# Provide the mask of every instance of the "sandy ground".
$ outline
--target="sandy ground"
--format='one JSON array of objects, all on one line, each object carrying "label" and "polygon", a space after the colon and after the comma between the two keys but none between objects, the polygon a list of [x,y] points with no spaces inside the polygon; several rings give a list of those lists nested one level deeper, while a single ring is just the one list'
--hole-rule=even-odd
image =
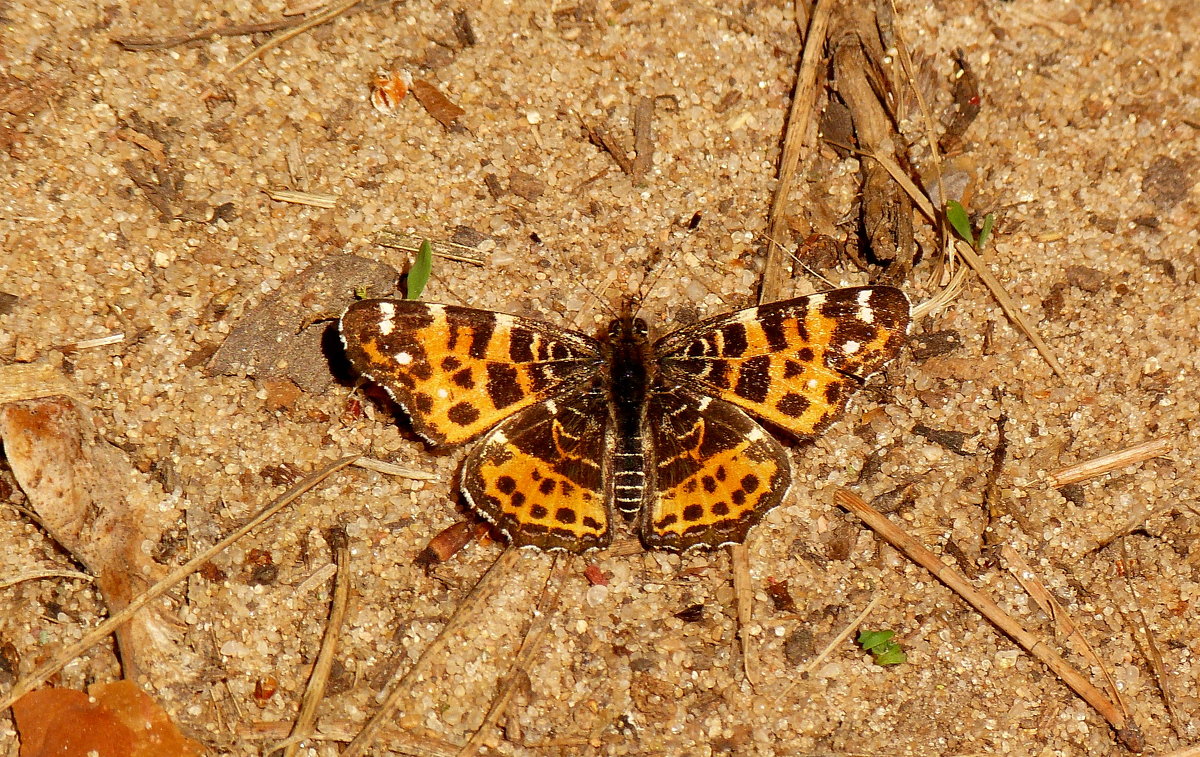
[{"label": "sandy ground", "polygon": [[[155,552],[174,565],[256,511],[301,474],[342,455],[364,452],[437,477],[418,481],[355,469],[341,473],[215,562],[173,597],[187,651],[162,661],[143,683],[212,754],[256,754],[293,714],[325,624],[329,582],[307,580],[330,563],[322,529],[342,524],[352,538],[354,593],[323,725],[349,733],[371,713],[390,673],[410,666],[501,548],[479,543],[429,574],[412,562],[431,537],[460,517],[451,489],[461,451],[432,455],[384,403],[357,400],[346,380],[298,390],[276,378],[207,375],[205,358],[288,278],[329,255],[351,253],[406,269],[409,254],[371,243],[382,226],[441,240],[484,237],[485,266],[438,259],[426,298],[525,314],[591,331],[643,279],[644,311],[659,330],[752,302],[761,268],[766,219],[800,44],[789,2],[700,3],[464,2],[476,43],[455,32],[453,6],[427,2],[369,3],[351,15],[298,36],[233,75],[223,72],[252,48],[248,37],[208,38],[157,51],[125,51],[113,39],[281,18],[282,2],[7,2],[0,2],[0,291],[0,362],[61,361],[107,438],[159,484],[180,550]],[[1155,753],[1200,743],[1200,566],[1197,452],[1197,132],[1200,127],[1200,7],[1191,1],[898,3],[896,19],[938,113],[947,109],[953,51],[960,47],[979,79],[984,103],[962,156],[974,172],[973,210],[997,214],[992,266],[1066,367],[1058,379],[975,282],[946,310],[918,323],[914,335],[954,331],[953,350],[911,349],[820,440],[795,452],[796,486],[750,538],[758,686],[745,680],[725,551],[594,558],[608,585],[589,586],[581,559],[570,568],[548,636],[489,742],[497,754],[1116,754],[1123,751],[1096,713],[946,589],[831,505],[833,487],[847,485],[869,498],[904,489],[896,520],[940,553],[952,542],[974,559],[987,541],[1015,549],[1068,611],[1110,670]],[[480,720],[528,622],[551,560],[527,553],[492,602],[435,662],[397,720],[413,733],[461,743]],[[84,582],[27,580],[0,593],[0,638],[23,673],[104,616],[103,602]],[[816,230],[843,239],[860,162],[822,146],[804,155],[789,246]],[[410,97],[388,116],[369,105],[371,74],[396,66],[432,83],[466,111],[452,130]],[[1047,471],[1153,438],[1170,439],[1171,454],[1094,479],[1064,495],[1046,483]],[[72,562],[16,508],[0,508],[3,574]],[[634,181],[584,131],[603,126],[630,147],[636,97],[655,97],[653,168]],[[874,598],[866,628],[895,630],[909,663],[884,669],[847,641],[803,677],[798,673]],[[1049,633],[1052,625],[1002,562],[984,566],[975,582],[1031,628]],[[78,686],[118,674],[113,649],[102,646],[61,673],[60,684]],[[982,506],[1003,415],[1007,448],[989,523]],[[263,191],[278,187],[332,195],[331,209],[275,202]],[[863,283],[868,275],[847,263],[822,271],[836,283]],[[1150,669],[1144,623],[1170,677],[1159,683]],[[771,602],[767,580],[787,581],[794,610]],[[907,285],[916,300],[931,294],[927,261]],[[278,574],[261,584],[253,550],[268,550]],[[252,698],[256,682],[272,677],[279,689],[261,708]],[[64,352],[64,346],[120,332],[122,342]],[[166,187],[157,208],[133,176]],[[823,286],[802,274],[788,284],[795,295]],[[1134,523],[1124,547],[1101,544]],[[25,501],[6,472],[9,503]],[[16,744],[5,718],[0,740]]]}]

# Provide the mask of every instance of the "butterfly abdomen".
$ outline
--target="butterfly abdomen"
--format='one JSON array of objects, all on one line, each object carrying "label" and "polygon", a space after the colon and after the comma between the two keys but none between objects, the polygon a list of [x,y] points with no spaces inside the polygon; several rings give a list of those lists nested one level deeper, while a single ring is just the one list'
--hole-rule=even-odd
[{"label": "butterfly abdomen", "polygon": [[623,318],[612,323],[609,330],[612,350],[609,387],[612,418],[616,433],[613,451],[613,503],[628,521],[641,510],[647,485],[643,428],[647,393],[651,375],[645,323],[639,319]]}]

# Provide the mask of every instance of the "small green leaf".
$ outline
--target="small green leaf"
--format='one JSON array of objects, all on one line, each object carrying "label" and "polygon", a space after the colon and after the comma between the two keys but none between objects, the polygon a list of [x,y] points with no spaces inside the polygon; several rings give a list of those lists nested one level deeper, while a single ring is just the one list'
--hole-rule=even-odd
[{"label": "small green leaf", "polygon": [[368,298],[368,291],[366,286],[359,286],[354,289],[354,296],[356,300],[362,300]]},{"label": "small green leaf", "polygon": [[982,227],[977,240],[977,250],[982,251],[986,245],[990,237],[994,225],[995,217],[993,213],[990,213],[985,216]]},{"label": "small green leaf", "polygon": [[432,247],[429,240],[424,240],[420,247],[415,260],[407,275],[406,300],[416,300],[420,298],[422,292],[430,277],[432,269]]},{"label": "small green leaf", "polygon": [[861,630],[857,638],[857,643],[865,650],[870,651],[883,644],[888,643],[894,635],[894,631],[871,631]]},{"label": "small green leaf", "polygon": [[907,661],[906,655],[900,646],[892,640],[894,632],[889,630],[885,631],[869,631],[863,630],[858,634],[857,643],[866,651],[870,652],[875,663],[882,666],[899,664]]},{"label": "small green leaf", "polygon": [[897,644],[889,642],[889,648],[874,654],[874,662],[878,665],[883,666],[901,664],[907,662],[907,657],[903,650]]},{"label": "small green leaf", "polygon": [[946,216],[951,225],[959,236],[973,247],[975,247],[975,240],[971,229],[970,220],[963,206],[958,201],[949,200],[946,206]]}]

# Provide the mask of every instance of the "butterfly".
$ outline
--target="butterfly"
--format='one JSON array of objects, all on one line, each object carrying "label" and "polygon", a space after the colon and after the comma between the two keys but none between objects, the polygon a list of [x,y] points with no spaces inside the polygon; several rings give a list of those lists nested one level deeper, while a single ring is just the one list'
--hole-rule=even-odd
[{"label": "butterfly", "polygon": [[749,530],[785,497],[792,481],[789,452],[758,420],[799,439],[815,436],[832,422],[864,381],[900,352],[910,324],[910,303],[903,291],[886,285],[836,289],[711,317],[650,341],[645,321],[627,315],[612,321],[601,339],[531,319],[486,310],[394,299],[368,299],[353,303],[340,318],[339,328],[346,357],[363,377],[381,385],[410,417],[413,429],[434,446],[452,446],[479,439],[466,455],[460,477],[461,492],[469,506],[497,527],[515,546],[579,552],[605,547],[613,539],[615,511],[632,521],[645,548],[679,551],[743,542]]}]

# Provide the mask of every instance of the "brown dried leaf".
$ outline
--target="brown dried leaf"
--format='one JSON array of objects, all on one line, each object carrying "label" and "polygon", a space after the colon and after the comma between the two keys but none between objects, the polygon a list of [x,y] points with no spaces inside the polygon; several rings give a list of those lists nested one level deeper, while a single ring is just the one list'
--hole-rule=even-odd
[{"label": "brown dried leaf", "polygon": [[21,737],[21,757],[68,757],[72,755],[95,755],[99,757],[200,757],[204,751],[200,744],[184,737],[159,704],[128,679],[115,682],[91,685],[87,693],[69,689],[44,689],[27,694],[15,703],[12,708]]},{"label": "brown dried leaf", "polygon": [[[0,433],[11,470],[48,533],[96,576],[96,582],[111,613],[117,612],[166,571],[141,548],[145,542],[156,543],[170,513],[161,506],[165,494],[133,466],[125,454],[102,439],[87,415],[70,398],[60,396],[12,403],[0,406]],[[130,621],[119,628],[116,635],[126,676],[151,672],[163,658],[180,654],[173,641],[178,632],[159,605],[152,605],[136,613]]]},{"label": "brown dried leaf", "polygon": [[455,128],[458,119],[465,114],[465,110],[454,103],[445,95],[433,85],[426,81],[417,79],[412,84],[411,91],[427,112],[447,129]]},{"label": "brown dried leaf", "polygon": [[209,375],[242,373],[262,379],[285,376],[306,392],[321,392],[334,380],[322,349],[329,323],[320,320],[335,317],[353,301],[355,290],[362,289],[373,295],[386,295],[393,290],[399,274],[389,265],[351,255],[330,255],[285,282],[269,300],[242,317],[237,326],[214,355],[206,370]]}]

